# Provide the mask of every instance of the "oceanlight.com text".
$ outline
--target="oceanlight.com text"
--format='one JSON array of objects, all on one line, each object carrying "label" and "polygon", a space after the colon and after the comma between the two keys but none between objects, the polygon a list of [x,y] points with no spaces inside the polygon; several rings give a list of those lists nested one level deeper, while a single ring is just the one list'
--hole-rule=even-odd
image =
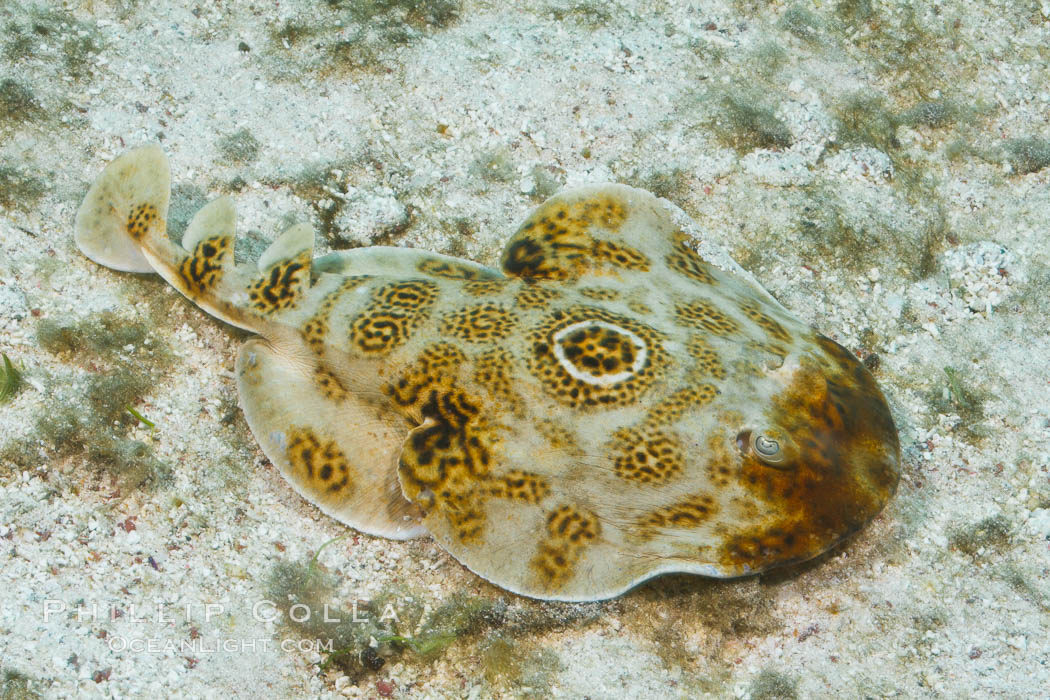
[{"label": "oceanlight.com text", "polygon": [[204,638],[175,640],[164,638],[128,638],[117,634],[107,638],[107,645],[112,652],[128,652],[136,654],[183,654],[202,655],[219,653],[234,654],[245,654],[266,653],[278,648],[285,652],[324,652],[331,653],[335,651],[333,640],[307,639],[285,639],[255,638],[247,639],[225,638]]}]

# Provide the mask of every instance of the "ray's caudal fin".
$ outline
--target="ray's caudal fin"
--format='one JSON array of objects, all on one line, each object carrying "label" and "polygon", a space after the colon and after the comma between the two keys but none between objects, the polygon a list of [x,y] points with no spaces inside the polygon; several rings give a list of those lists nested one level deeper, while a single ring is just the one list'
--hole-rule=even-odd
[{"label": "ray's caudal fin", "polygon": [[[215,317],[261,335],[243,345],[237,364],[238,394],[247,422],[262,450],[297,492],[334,518],[365,533],[401,539],[423,535],[416,508],[402,497],[394,465],[408,427],[355,395],[361,377],[376,374],[326,356],[322,366],[317,358],[325,353],[326,321],[304,318],[317,311],[322,295],[309,300],[314,231],[308,225],[295,225],[278,237],[253,265],[234,265],[235,210],[228,197],[215,199],[195,214],[178,245],[168,238],[166,224],[170,183],[169,163],[160,148],[148,145],[121,156],[107,166],[89,191],[77,215],[75,237],[79,248],[93,261],[123,271],[159,273],[179,291]],[[351,255],[328,260],[337,271],[349,267]],[[321,272],[329,285],[337,274]],[[401,255],[401,268],[408,263],[407,255]]]},{"label": "ray's caudal fin", "polygon": [[166,223],[170,192],[170,171],[167,158],[159,146],[150,145],[123,154],[108,165],[90,189],[76,216],[75,239],[80,250],[90,259],[112,269],[133,272],[156,272],[207,312],[233,325],[256,331],[266,325],[268,317],[292,307],[308,286],[314,233],[308,225],[295,225],[279,237],[260,257],[257,271],[234,266],[235,212],[232,200],[221,196],[197,212],[184,233],[180,247],[168,239]]}]

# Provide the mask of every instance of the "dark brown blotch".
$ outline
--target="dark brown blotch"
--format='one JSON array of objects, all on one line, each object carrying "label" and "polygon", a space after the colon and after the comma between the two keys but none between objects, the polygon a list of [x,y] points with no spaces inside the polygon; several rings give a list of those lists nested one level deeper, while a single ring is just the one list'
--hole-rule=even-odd
[{"label": "dark brown blotch", "polygon": [[722,549],[720,564],[729,572],[748,573],[814,557],[864,526],[883,508],[896,489],[900,471],[899,439],[886,401],[865,369],[859,381],[856,368],[864,366],[843,347],[820,335],[816,340],[827,356],[819,359],[805,358],[788,388],[774,397],[766,419],[789,434],[798,446],[798,458],[773,470],[746,449],[737,478],[743,489],[763,504],[762,510],[769,515],[758,526],[731,533]]}]

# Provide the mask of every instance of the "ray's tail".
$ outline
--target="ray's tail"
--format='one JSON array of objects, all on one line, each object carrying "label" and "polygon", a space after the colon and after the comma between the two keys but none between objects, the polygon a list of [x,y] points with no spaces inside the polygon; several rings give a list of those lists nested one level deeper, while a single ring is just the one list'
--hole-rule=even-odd
[{"label": "ray's tail", "polygon": [[156,272],[208,313],[237,326],[259,332],[277,313],[294,307],[309,286],[314,234],[311,227],[301,223],[282,233],[261,256],[257,266],[235,266],[234,253],[236,213],[231,199],[223,196],[211,202],[194,215],[178,246],[168,238],[166,225],[170,193],[170,170],[166,156],[158,146],[145,146],[121,155],[107,166],[90,189],[76,216],[75,239],[80,250],[91,260],[117,270],[135,272]]}]

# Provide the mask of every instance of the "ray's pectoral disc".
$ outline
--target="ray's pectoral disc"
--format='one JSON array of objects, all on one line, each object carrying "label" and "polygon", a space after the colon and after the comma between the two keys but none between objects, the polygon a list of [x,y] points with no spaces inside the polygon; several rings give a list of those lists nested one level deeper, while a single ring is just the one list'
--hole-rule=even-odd
[{"label": "ray's pectoral disc", "polygon": [[892,496],[900,475],[899,443],[889,408],[868,370],[840,345],[812,331],[755,284],[704,259],[679,223],[685,214],[647,193],[617,184],[586,187],[561,193],[536,208],[507,243],[501,270],[420,250],[374,247],[313,258],[313,230],[302,224],[286,230],[253,265],[236,265],[234,203],[221,197],[197,213],[179,245],[166,236],[169,170],[161,149],[147,146],[119,157],[104,170],[77,214],[76,241],[90,259],[118,269],[157,272],[205,311],[256,334],[237,356],[237,384],[247,421],[262,449],[295,491],[330,515],[367,533],[403,539],[428,533],[466,567],[505,589],[537,598],[580,601],[610,598],[649,578],[673,571],[731,578],[819,555],[872,519]]}]

